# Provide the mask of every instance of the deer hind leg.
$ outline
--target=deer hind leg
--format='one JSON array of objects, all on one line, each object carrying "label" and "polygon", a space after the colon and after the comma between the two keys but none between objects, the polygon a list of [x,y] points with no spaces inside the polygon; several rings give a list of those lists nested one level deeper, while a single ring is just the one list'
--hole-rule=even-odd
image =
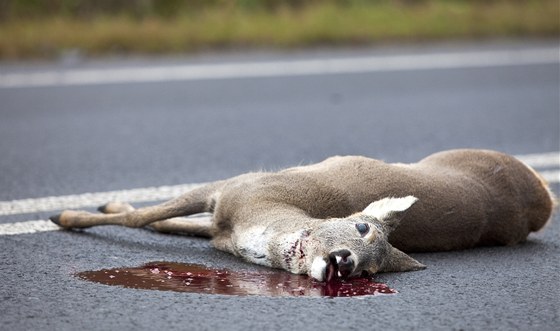
[{"label": "deer hind leg", "polygon": [[215,203],[215,197],[223,185],[223,182],[216,182],[193,190],[175,199],[169,201],[162,204],[143,208],[135,209],[130,206],[123,205],[121,210],[114,208],[116,213],[104,214],[98,214],[81,211],[76,211],[68,210],[49,218],[55,223],[64,228],[85,228],[100,225],[119,225],[136,228],[145,226],[155,222],[169,219],[181,216],[186,216],[206,212],[211,212]]},{"label": "deer hind leg", "polygon": [[[192,235],[211,238],[212,217],[204,215],[205,216],[185,217],[177,217],[152,223],[148,226],[159,232],[166,233],[176,233]],[[111,202],[97,209],[101,212],[107,214],[114,214],[134,211],[136,209],[129,204],[121,202]]]}]

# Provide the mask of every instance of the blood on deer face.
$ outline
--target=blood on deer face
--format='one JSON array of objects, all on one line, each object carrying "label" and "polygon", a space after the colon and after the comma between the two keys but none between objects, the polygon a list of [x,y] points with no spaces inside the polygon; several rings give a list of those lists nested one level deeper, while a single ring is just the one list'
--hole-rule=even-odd
[{"label": "blood on deer face", "polygon": [[384,271],[386,269],[403,271],[423,269],[423,265],[390,245],[387,238],[389,234],[397,225],[403,212],[418,200],[414,197],[409,196],[402,198],[386,198],[372,203],[364,211],[345,218],[329,220],[319,225],[311,231],[307,245],[308,249],[307,260],[309,275],[319,281],[330,281],[335,278],[348,278],[360,275],[365,272],[369,274]]}]

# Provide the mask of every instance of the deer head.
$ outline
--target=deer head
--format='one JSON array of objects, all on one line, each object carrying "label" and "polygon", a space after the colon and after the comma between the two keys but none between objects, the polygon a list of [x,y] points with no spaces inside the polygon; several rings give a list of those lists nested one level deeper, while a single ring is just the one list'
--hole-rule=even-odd
[{"label": "deer head", "polygon": [[425,266],[401,251],[393,247],[388,240],[389,235],[398,225],[405,211],[418,200],[413,195],[402,198],[386,198],[372,203],[361,212],[342,219],[332,219],[320,224],[310,232],[308,243],[307,264],[308,275],[320,281],[329,281],[336,277],[347,278],[360,275],[364,272],[370,274],[391,271],[408,271],[424,269]]}]

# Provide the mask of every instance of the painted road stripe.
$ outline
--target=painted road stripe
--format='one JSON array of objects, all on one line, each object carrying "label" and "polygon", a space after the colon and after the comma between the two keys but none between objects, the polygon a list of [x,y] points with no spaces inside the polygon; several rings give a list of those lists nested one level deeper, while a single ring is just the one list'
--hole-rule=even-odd
[{"label": "painted road stripe", "polygon": [[0,74],[0,88],[11,88],[88,85],[99,84],[186,81],[244,78],[294,76],[395,71],[462,68],[560,63],[559,48],[541,48],[539,49],[493,51],[458,53],[448,53],[342,58],[246,63],[212,64],[204,65],[186,65],[120,68],[47,71],[30,73],[16,73]]},{"label": "painted road stripe", "polygon": [[[176,197],[204,184],[190,184],[137,189],[117,191],[90,193],[48,197],[32,199],[26,199],[7,201],[0,201],[0,216],[5,215],[11,215],[26,214],[67,209],[73,209],[97,207],[102,205],[110,201],[125,201],[131,203],[135,203],[168,200]],[[560,170],[550,170],[548,171],[538,171],[548,183],[560,183]]]},{"label": "painted road stripe", "polygon": [[550,171],[539,171],[539,174],[549,183],[559,183],[560,181],[560,171],[558,170],[554,170]]},{"label": "painted road stripe", "polygon": [[[187,184],[171,186],[167,186],[114,191],[61,196],[56,196],[30,199],[26,199],[7,201],[0,201],[0,215],[10,215],[41,212],[68,209],[75,209],[87,207],[96,207],[104,204],[110,201],[123,201],[131,203],[135,203],[166,200],[171,199],[202,185],[203,183],[197,184]],[[550,153],[521,155],[516,157],[534,168],[549,168],[553,167],[557,169],[546,169],[546,171],[539,171],[548,182],[555,183],[560,182],[560,152],[554,152]]]},{"label": "painted road stripe", "polygon": [[[171,199],[202,185],[203,183],[198,184],[189,184],[136,189],[62,196],[31,199],[26,199],[0,202],[0,215],[10,215],[41,212],[65,209],[73,209],[98,206],[110,201],[124,201],[132,203],[166,200]],[[560,151],[551,153],[520,155],[516,157],[534,168],[548,168],[539,172],[549,183],[560,183]],[[30,221],[0,224],[0,235],[12,235],[59,230],[61,228],[46,220],[33,220]]]},{"label": "painted road stripe", "polygon": [[184,185],[154,187],[115,191],[92,193],[87,193],[74,195],[43,197],[44,198],[26,199],[7,201],[0,201],[0,215],[10,215],[41,212],[65,209],[74,209],[88,207],[95,207],[100,206],[110,201],[123,201],[131,203],[166,200],[176,197],[193,189],[203,184],[182,184]]},{"label": "painted road stripe", "polygon": [[34,220],[30,221],[18,222],[14,223],[0,224],[0,235],[13,235],[33,233],[51,231],[60,230],[61,228],[50,221],[40,220]]},{"label": "painted road stripe", "polygon": [[[27,221],[11,223],[0,224],[0,236],[5,235],[14,235],[35,233],[42,232],[61,230],[62,228],[54,224],[49,220],[34,220],[32,221]],[[541,174],[551,182],[551,178],[556,178],[556,183],[560,181],[560,171],[548,171],[546,172],[541,172]]]},{"label": "painted road stripe", "polygon": [[560,152],[549,152],[551,153],[533,154],[515,156],[520,160],[534,168],[560,167]]}]

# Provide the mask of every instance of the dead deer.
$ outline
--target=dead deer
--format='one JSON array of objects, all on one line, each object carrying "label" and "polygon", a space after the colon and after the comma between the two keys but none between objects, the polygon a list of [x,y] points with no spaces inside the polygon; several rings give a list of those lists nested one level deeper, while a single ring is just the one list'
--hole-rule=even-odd
[{"label": "dead deer", "polygon": [[[212,238],[213,246],[257,264],[284,269],[295,274],[307,274],[319,281],[351,277],[367,273],[408,271],[426,268],[404,252],[448,251],[486,245],[513,245],[525,240],[530,232],[540,230],[551,217],[555,199],[542,178],[531,168],[511,156],[494,151],[465,149],[439,152],[413,164],[388,164],[381,161],[359,156],[335,156],[316,164],[290,168],[277,172],[250,173],[205,185],[160,205],[136,209],[126,203],[114,202],[99,208],[105,215],[79,211],[65,211],[50,220],[64,228],[84,228],[100,225],[120,225],[136,228],[150,226],[159,231],[184,233]],[[212,213],[211,217],[202,218],[184,217],[203,212]]]}]

